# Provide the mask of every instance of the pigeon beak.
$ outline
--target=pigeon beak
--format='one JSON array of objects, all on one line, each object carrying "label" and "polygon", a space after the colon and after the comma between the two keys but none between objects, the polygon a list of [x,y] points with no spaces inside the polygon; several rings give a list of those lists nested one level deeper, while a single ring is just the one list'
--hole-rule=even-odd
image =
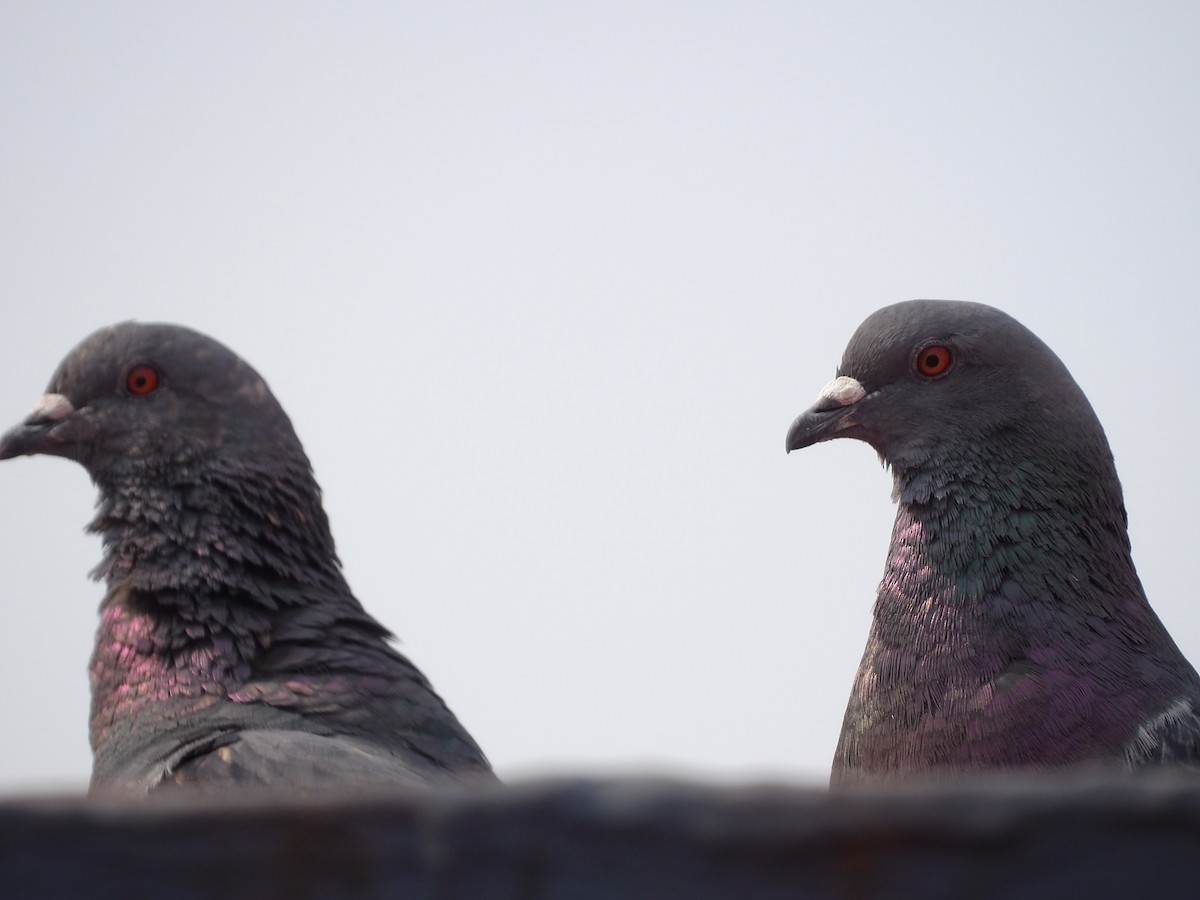
[{"label": "pigeon beak", "polygon": [[850,376],[839,376],[827,384],[821,391],[815,403],[792,423],[786,437],[785,448],[787,452],[807,447],[819,442],[841,436],[844,431],[856,424],[854,417],[855,405],[867,395],[867,391],[860,382]]},{"label": "pigeon beak", "polygon": [[63,447],[69,442],[60,434],[56,433],[56,427],[66,420],[76,409],[64,395],[51,393],[43,396],[22,423],[9,430],[0,439],[0,461],[18,456],[45,453],[63,456]]}]

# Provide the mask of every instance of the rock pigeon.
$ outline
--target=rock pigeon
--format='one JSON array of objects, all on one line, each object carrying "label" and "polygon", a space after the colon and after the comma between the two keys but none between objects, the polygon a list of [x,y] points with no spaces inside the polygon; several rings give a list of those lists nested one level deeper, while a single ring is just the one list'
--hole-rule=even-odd
[{"label": "rock pigeon", "polygon": [[123,323],[94,332],[65,357],[29,417],[0,438],[0,459],[44,453],[74,460],[86,467],[100,494],[91,530],[103,539],[103,559],[92,575],[107,582],[91,672],[92,793],[139,795],[185,785],[206,793],[260,789],[298,793],[495,780],[486,757],[417,668],[390,645],[390,632],[366,613],[345,582],[311,466],[292,425],[263,379],[230,349],[200,333],[174,325]]},{"label": "rock pigeon", "polygon": [[1037,771],[1084,765],[1132,770],[1160,763],[1200,764],[1200,680],[1149,605],[1132,561],[1121,489],[1105,434],[1084,394],[1057,356],[1027,328],[997,309],[979,303],[923,300],[894,304],[870,315],[851,338],[835,378],[787,431],[787,452],[841,436],[868,442],[892,471],[898,511],[866,647],[852,690],[833,764],[833,785],[1013,770]]}]

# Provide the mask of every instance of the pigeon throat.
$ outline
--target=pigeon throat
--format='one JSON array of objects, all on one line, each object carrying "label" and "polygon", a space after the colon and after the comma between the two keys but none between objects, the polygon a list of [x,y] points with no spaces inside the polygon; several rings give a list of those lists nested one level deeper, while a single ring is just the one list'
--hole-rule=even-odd
[{"label": "pigeon throat", "polygon": [[[1141,596],[1126,529],[1126,516],[1110,453],[1076,452],[1066,444],[1062,452],[1048,458],[1029,453],[1018,435],[1013,437],[1005,454],[964,455],[917,468],[894,469],[898,509],[884,582],[924,581],[941,596],[969,605],[1016,592],[1060,604],[1081,596],[1092,578],[1103,572],[1107,588],[1126,596]],[[1022,583],[1035,571],[1039,584]]]},{"label": "pigeon throat", "polygon": [[301,465],[265,471],[214,465],[181,470],[173,478],[147,479],[137,474],[127,479],[107,478],[99,483],[100,497],[89,531],[101,535],[104,557],[92,574],[97,579],[147,592],[166,591],[239,595],[269,609],[305,603],[306,595],[348,594],[318,490],[304,460]]}]

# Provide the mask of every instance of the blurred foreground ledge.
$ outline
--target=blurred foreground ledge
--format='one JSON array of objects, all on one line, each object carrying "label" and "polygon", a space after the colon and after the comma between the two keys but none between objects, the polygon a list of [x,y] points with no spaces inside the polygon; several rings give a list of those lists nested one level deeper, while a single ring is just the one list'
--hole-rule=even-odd
[{"label": "blurred foreground ledge", "polygon": [[38,798],[0,801],[0,898],[271,898],[275,897],[466,898],[697,898],[910,897],[935,898],[1200,897],[1200,781],[1160,775],[1142,780],[1079,779],[982,783],[831,794],[822,789],[775,785],[730,788],[661,780],[557,781],[521,783],[504,788],[306,802],[187,802],[127,804]]}]

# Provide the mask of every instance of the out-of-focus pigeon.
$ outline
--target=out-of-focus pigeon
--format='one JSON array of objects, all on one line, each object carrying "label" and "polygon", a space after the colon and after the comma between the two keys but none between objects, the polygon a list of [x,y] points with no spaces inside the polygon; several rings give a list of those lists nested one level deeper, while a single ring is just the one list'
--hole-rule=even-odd
[{"label": "out-of-focus pigeon", "polygon": [[1061,361],[1041,340],[1007,314],[979,303],[913,300],[876,311],[853,334],[835,378],[789,429],[787,451],[837,437],[857,438],[871,445],[893,472],[897,516],[864,656],[854,682],[833,766],[833,784],[1010,769],[1046,769],[1085,764],[1136,769],[1153,763],[1200,763],[1200,681],[1148,604],[1132,560],[1121,490],[1106,437],[1088,401]]},{"label": "out-of-focus pigeon", "polygon": [[108,582],[91,669],[92,792],[141,794],[177,784],[212,792],[263,788],[304,793],[495,779],[483,753],[416,667],[389,644],[390,633],[362,609],[343,577],[312,469],[288,418],[262,378],[232,351],[202,334],[172,325],[124,323],[91,334],[64,359],[31,415],[0,439],[0,460],[26,454],[51,454],[75,460],[86,468],[99,490],[98,511],[89,529],[103,537],[104,558],[92,575]]}]

